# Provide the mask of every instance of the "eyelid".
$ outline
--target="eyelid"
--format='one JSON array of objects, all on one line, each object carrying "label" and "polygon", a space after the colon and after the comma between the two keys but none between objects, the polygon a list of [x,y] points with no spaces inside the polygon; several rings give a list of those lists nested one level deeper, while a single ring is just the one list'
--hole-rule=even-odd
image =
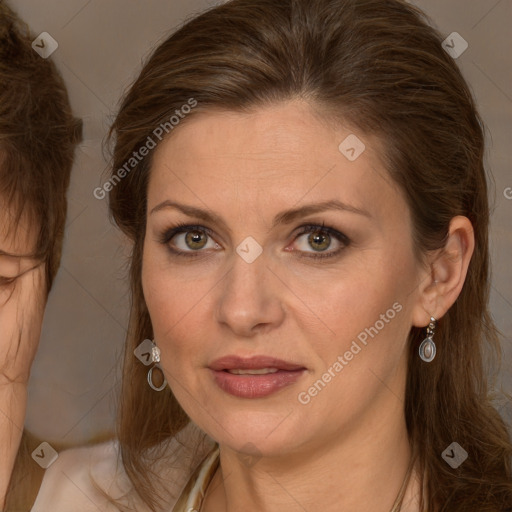
[{"label": "eyelid", "polygon": [[191,257],[189,258],[206,256],[207,251],[200,250],[194,251],[192,250],[186,251],[179,249],[172,248],[170,245],[170,241],[176,236],[185,233],[196,231],[204,232],[210,238],[215,241],[216,245],[220,245],[216,241],[212,230],[202,225],[183,223],[177,223],[176,225],[166,230],[158,237],[158,241],[167,247],[170,252],[175,256],[178,256]]},{"label": "eyelid", "polygon": [[201,231],[205,233],[212,238],[214,238],[214,234],[213,230],[201,225],[190,224],[186,223],[179,223],[174,226],[164,231],[160,237],[159,235],[159,241],[164,244],[167,244],[175,236],[179,234],[195,231]]},{"label": "eyelid", "polygon": [[317,232],[324,233],[328,234],[336,238],[341,242],[348,244],[351,242],[348,236],[334,228],[329,226],[326,226],[324,222],[320,224],[314,223],[310,223],[301,225],[298,229],[302,229],[296,236],[301,236],[305,234]]},{"label": "eyelid", "polygon": [[310,223],[300,226],[301,231],[297,235],[294,240],[294,241],[307,234],[314,233],[322,233],[336,239],[341,246],[337,250],[315,251],[310,251],[296,250],[297,256],[301,258],[308,258],[311,260],[316,261],[329,258],[335,258],[341,256],[341,253],[345,251],[352,243],[351,239],[346,235],[336,229],[329,226],[325,226],[325,221],[320,224]]},{"label": "eyelid", "polygon": [[4,276],[0,275],[0,285],[3,284],[10,284],[12,283],[26,274],[36,269],[45,262],[43,261],[30,266],[27,266],[27,268],[22,269],[22,266],[20,264],[20,268],[16,274],[16,275],[9,277]]}]

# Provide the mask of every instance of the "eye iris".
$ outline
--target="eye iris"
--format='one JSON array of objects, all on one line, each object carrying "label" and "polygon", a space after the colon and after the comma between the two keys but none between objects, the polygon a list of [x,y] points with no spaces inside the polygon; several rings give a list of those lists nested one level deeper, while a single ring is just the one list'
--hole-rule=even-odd
[{"label": "eye iris", "polygon": [[[316,251],[321,251],[328,248],[330,244],[330,236],[327,234],[323,234],[319,232],[309,234],[308,241],[313,249]],[[313,245],[319,244],[321,247],[318,248]]]},{"label": "eye iris", "polygon": [[[186,233],[186,235],[185,239],[188,246],[192,249],[200,249],[204,246],[206,242],[205,238],[204,233],[201,232],[197,230],[193,231],[191,231]],[[199,246],[195,245],[199,243]],[[203,242],[201,246],[201,241]],[[202,238],[203,240],[200,239]]]}]

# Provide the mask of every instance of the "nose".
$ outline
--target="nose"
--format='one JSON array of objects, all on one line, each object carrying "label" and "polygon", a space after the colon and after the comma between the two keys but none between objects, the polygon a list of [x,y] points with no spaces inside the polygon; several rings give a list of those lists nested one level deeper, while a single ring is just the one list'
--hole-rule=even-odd
[{"label": "nose", "polygon": [[285,312],[283,301],[284,296],[283,283],[269,267],[267,259],[264,252],[255,261],[248,263],[236,253],[232,266],[223,279],[216,291],[218,295],[217,299],[216,316],[218,322],[238,336],[252,337],[258,334],[265,333],[280,326],[284,322]]}]

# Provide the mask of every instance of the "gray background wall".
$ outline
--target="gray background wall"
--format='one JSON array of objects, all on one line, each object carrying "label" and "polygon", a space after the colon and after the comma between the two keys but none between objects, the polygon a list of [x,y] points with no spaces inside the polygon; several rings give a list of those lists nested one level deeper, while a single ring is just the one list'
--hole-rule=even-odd
[{"label": "gray background wall", "polygon": [[[106,164],[102,156],[101,143],[113,116],[120,96],[140,70],[142,59],[174,28],[199,11],[217,2],[213,0],[11,0],[11,4],[27,22],[36,35],[46,30],[60,45],[52,57],[61,71],[69,88],[72,105],[77,115],[84,119],[85,139],[80,148],[72,179],[63,263],[48,305],[40,348],[32,370],[26,426],[35,434],[51,443],[78,444],[112,430],[120,375],[120,358],[128,315],[127,282],[125,278],[128,251],[124,241],[108,220],[106,202],[93,197],[93,190],[102,183]],[[512,175],[511,171],[512,139],[512,63],[511,0],[418,0],[413,2],[427,12],[444,36],[456,31],[470,44],[468,50],[457,59],[473,90],[488,130],[488,162],[495,178],[496,207],[492,223],[492,249],[494,272],[492,287],[492,313],[503,334],[504,366],[501,376],[505,387],[512,392],[512,215]],[[500,405],[501,412],[512,423],[511,405],[503,401]]]}]

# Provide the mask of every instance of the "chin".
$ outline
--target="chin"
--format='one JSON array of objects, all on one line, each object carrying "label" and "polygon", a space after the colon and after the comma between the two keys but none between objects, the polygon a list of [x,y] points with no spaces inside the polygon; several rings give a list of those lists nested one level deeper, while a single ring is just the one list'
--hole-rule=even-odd
[{"label": "chin", "polygon": [[220,409],[215,414],[216,421],[212,421],[212,417],[208,415],[194,420],[202,430],[220,444],[237,451],[254,455],[269,456],[285,453],[296,448],[297,444],[305,441],[306,432],[303,419],[298,420],[297,416],[284,409],[280,412],[269,412],[254,410],[248,411]]}]

